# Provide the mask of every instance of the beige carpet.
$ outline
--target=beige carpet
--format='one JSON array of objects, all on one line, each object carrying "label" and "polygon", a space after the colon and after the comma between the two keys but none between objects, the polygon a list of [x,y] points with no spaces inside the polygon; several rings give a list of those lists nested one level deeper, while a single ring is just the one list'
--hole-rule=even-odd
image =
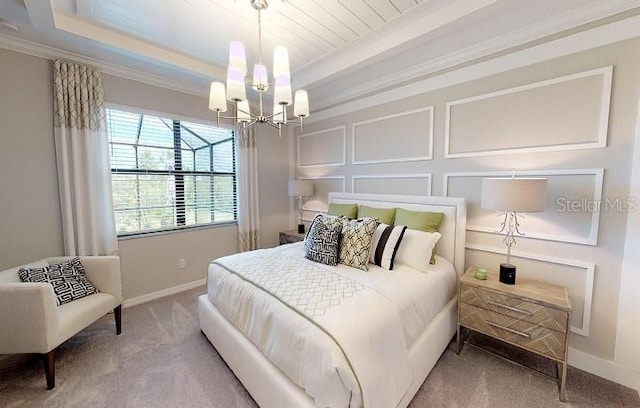
[{"label": "beige carpet", "polygon": [[[112,315],[106,316],[59,347],[56,371],[56,389],[46,392],[41,360],[35,355],[0,355],[0,408],[31,407],[256,407],[254,402],[199,329],[196,297],[205,290],[200,288],[123,310],[123,334],[116,337]],[[569,369],[567,393],[570,403],[558,402],[556,382],[470,345],[466,345],[458,357],[451,349],[446,351],[412,402],[412,407],[640,407],[640,399],[635,391],[575,369]],[[485,346],[501,350],[503,346],[480,339]],[[533,361],[543,369],[545,364]]]}]

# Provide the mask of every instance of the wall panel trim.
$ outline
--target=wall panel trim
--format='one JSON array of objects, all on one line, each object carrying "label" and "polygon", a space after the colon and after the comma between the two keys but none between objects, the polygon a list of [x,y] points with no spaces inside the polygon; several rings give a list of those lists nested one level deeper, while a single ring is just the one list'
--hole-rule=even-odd
[{"label": "wall panel trim", "polygon": [[[314,168],[323,167],[342,166],[346,164],[346,126],[342,126],[334,127],[313,132],[301,134],[297,136],[297,168]],[[308,165],[300,165],[300,139],[305,137],[312,136],[337,130],[342,130],[342,162],[333,162],[323,163]]]},{"label": "wall panel trim", "polygon": [[[413,161],[433,160],[434,119],[434,106],[429,106],[427,107],[401,112],[389,115],[352,123],[352,164],[366,164],[387,163]],[[427,112],[429,116],[428,143],[429,149],[429,154],[425,156],[412,156],[389,159],[367,160],[356,160],[356,126],[384,120],[396,118],[421,112]]]},{"label": "wall panel trim", "polygon": [[[594,188],[592,201],[602,202],[604,169],[600,168],[593,169],[561,169],[516,171],[516,177],[525,176],[586,175],[590,175],[594,177]],[[527,238],[591,245],[596,246],[598,237],[600,214],[600,208],[592,212],[590,228],[588,237],[584,238],[551,235],[536,233],[526,233]],[[479,178],[490,177],[508,177],[512,175],[511,171],[502,171],[484,172],[481,171],[477,172],[448,172],[443,174],[443,195],[448,197],[448,186],[450,178],[459,177],[475,177]],[[491,228],[475,225],[471,222],[467,222],[467,230],[488,233],[496,234],[495,228]]]},{"label": "wall panel trim", "polygon": [[427,181],[427,194],[425,195],[432,196],[432,173],[414,173],[410,174],[392,174],[370,175],[352,175],[351,192],[355,194],[355,181],[358,179],[377,179],[412,178],[425,178]]},{"label": "wall panel trim", "polygon": [[[608,123],[612,84],[613,66],[608,66],[590,70],[515,87],[505,89],[449,102],[446,105],[445,132],[445,149],[444,158],[474,157],[532,152],[547,152],[606,147],[608,128]],[[450,153],[451,108],[454,106],[516,93],[524,91],[575,80],[592,76],[598,76],[603,75],[603,83],[601,92],[600,115],[599,119],[598,140],[594,142],[572,143],[493,150]]]}]

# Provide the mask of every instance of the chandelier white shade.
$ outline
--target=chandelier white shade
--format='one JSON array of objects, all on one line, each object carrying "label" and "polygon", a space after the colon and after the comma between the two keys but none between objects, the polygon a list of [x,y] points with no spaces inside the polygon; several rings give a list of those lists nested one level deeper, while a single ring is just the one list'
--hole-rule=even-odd
[{"label": "chandelier white shade", "polygon": [[[215,112],[218,124],[220,117],[220,113],[227,111],[226,100],[234,102],[234,111],[233,116],[224,118],[232,119],[237,123],[241,123],[246,127],[259,123],[266,123],[281,130],[282,125],[294,120],[287,118],[287,106],[294,104],[294,116],[300,119],[294,121],[302,124],[302,119],[309,116],[309,101],[307,92],[301,89],[295,92],[295,105],[292,93],[291,78],[288,51],[285,46],[277,46],[274,50],[272,77],[270,82],[267,66],[262,63],[262,35],[261,12],[268,7],[268,0],[249,0],[251,5],[258,13],[258,37],[259,51],[258,62],[254,65],[252,73],[252,81],[245,80],[248,73],[244,43],[237,41],[232,41],[229,46],[229,64],[227,70],[226,86],[220,82],[212,82],[210,88],[209,109]],[[246,89],[248,83],[254,91],[258,92],[258,109],[252,111],[249,106]],[[270,115],[264,111],[263,94],[268,91],[273,84],[273,109]]]}]

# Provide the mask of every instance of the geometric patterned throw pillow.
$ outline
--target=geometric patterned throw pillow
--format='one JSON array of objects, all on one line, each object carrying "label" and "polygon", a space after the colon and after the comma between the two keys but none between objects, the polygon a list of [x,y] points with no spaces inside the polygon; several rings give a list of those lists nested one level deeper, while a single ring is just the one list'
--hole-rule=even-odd
[{"label": "geometric patterned throw pillow", "polygon": [[23,282],[44,282],[52,285],[56,296],[57,304],[61,305],[99,292],[87,279],[84,268],[78,256],[71,260],[39,268],[33,268],[29,269],[21,268],[18,273],[20,278]]},{"label": "geometric patterned throw pillow", "polygon": [[354,220],[349,220],[343,225],[341,237],[339,263],[354,267],[366,271],[368,270],[367,266],[369,259],[373,235],[378,225],[378,221],[372,218],[362,218]]},{"label": "geometric patterned throw pillow", "polygon": [[343,216],[336,216],[324,214],[317,214],[312,221],[311,225],[308,230],[304,240],[306,248],[308,238],[309,238],[313,229],[315,225],[319,223],[323,224],[328,227],[332,228],[336,228],[338,226],[342,227],[343,223],[348,220]]},{"label": "geometric patterned throw pillow", "polygon": [[327,224],[320,222],[314,222],[311,227],[305,242],[305,258],[310,260],[332,266],[336,266],[338,262],[338,256],[340,237],[342,227],[342,223],[332,224]]}]

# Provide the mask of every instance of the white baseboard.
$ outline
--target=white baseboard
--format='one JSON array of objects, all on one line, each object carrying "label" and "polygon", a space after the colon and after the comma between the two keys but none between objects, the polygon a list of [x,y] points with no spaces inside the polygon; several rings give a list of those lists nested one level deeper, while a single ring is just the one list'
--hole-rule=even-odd
[{"label": "white baseboard", "polygon": [[600,358],[569,347],[569,356],[568,361],[569,365],[598,376],[636,390],[640,392],[640,373],[630,369],[621,366],[611,361]]},{"label": "white baseboard", "polygon": [[183,284],[159,291],[147,294],[130,299],[124,300],[123,307],[125,308],[137,305],[151,301],[160,298],[181,292],[201,286],[206,284],[206,278],[204,278],[199,280]]}]

